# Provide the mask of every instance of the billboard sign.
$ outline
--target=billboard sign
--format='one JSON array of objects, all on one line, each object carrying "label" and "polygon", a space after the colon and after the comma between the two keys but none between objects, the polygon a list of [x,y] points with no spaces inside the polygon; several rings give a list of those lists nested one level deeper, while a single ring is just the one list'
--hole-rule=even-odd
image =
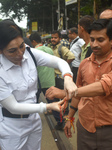
[{"label": "billboard sign", "polygon": [[76,0],[65,0],[65,5],[70,5],[68,4],[76,3],[78,1]]},{"label": "billboard sign", "polygon": [[32,22],[32,31],[38,31],[38,23],[36,22]]}]

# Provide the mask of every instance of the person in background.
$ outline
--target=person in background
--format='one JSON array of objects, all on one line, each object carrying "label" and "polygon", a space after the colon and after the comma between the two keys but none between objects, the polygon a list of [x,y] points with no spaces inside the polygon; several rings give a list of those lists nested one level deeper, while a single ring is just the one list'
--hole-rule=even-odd
[{"label": "person in background", "polygon": [[[71,52],[70,51],[67,47],[63,46],[62,46],[60,50],[59,48],[61,44],[60,42],[61,38],[61,35],[59,31],[53,31],[51,35],[52,50],[53,50],[55,56],[56,56],[63,59],[64,60],[68,62],[69,65],[75,58],[74,54]],[[61,72],[57,69],[55,69],[55,75],[56,87],[57,87],[61,89],[63,89],[63,84],[64,86],[63,81],[63,80]]]},{"label": "person in background", "polygon": [[66,30],[62,30],[61,33],[61,40],[60,41],[61,45],[62,45],[68,48],[69,50],[70,48],[70,41],[69,43],[68,38],[67,31]]},{"label": "person in background", "polygon": [[33,46],[29,38],[25,37],[23,37],[25,44],[26,44],[33,48]]},{"label": "person in background", "polygon": [[109,9],[106,9],[100,13],[100,14],[99,18],[102,19],[112,19],[112,8],[107,8]]},{"label": "person in background", "polygon": [[78,68],[80,64],[81,60],[80,56],[82,51],[82,48],[81,48],[84,44],[85,43],[83,39],[79,38],[78,33],[78,29],[75,27],[71,28],[68,30],[68,36],[70,40],[71,38],[70,50],[74,55],[75,56],[75,60],[72,61],[71,65],[71,69],[73,73],[73,81],[76,83],[77,74]]},{"label": "person in background", "polygon": [[[58,31],[53,31],[51,35],[52,50],[53,50],[55,56],[56,56],[63,59],[64,60],[69,64],[75,59],[74,54],[71,52],[70,51],[67,47],[61,45],[60,41],[61,39],[61,33]],[[60,69],[55,69],[55,84],[56,84],[55,86],[60,89],[64,89],[64,81],[62,75],[62,73],[58,70]],[[60,119],[60,115],[58,112],[57,115],[55,117],[57,121],[57,126],[56,124],[55,129],[59,130],[63,130],[64,124],[64,120],[63,122],[59,121],[62,119]],[[65,115],[66,114],[68,113],[68,108],[67,107]],[[59,99],[56,100],[59,101]],[[65,67],[64,65],[63,67]]]},{"label": "person in background", "polygon": [[[85,43],[81,48],[82,48],[81,57],[81,61],[86,58],[90,56],[92,52],[92,50],[90,46],[90,36],[88,32],[90,27],[94,20],[95,19],[91,16],[87,15],[85,16],[84,16],[79,20],[78,25],[78,33],[79,37],[83,39]],[[57,92],[61,91],[55,87],[52,86],[52,87],[48,89],[46,93],[46,97],[50,99],[57,98],[59,98],[60,94],[59,95],[55,92],[57,91]],[[65,96],[66,94],[64,90],[61,90],[62,94],[63,95]]]},{"label": "person in background", "polygon": [[[16,24],[12,22],[7,20],[8,21],[0,21],[0,49],[1,53],[0,62],[0,145],[1,149],[10,150],[41,150],[41,142],[42,128],[41,121],[40,117],[38,113],[44,112],[48,109],[52,109],[60,112],[60,105],[64,103],[63,101],[56,103],[45,104],[45,103],[36,104],[36,94],[38,90],[37,88],[38,80],[37,81],[38,76],[37,69],[34,64],[34,62],[28,50],[29,46],[25,45],[23,38],[22,31]],[[38,66],[46,65],[46,66],[60,69],[64,78],[64,83],[65,89],[67,93],[67,99],[71,98],[74,94],[76,86],[73,82],[71,77],[72,73],[67,62],[59,58],[48,54],[41,51],[37,51],[36,49],[30,48],[31,51],[35,57]],[[68,75],[69,72],[69,77]]]},{"label": "person in background", "polygon": [[78,33],[79,37],[83,39],[85,42],[85,43],[82,47],[81,57],[81,61],[86,58],[90,56],[92,52],[90,45],[90,36],[88,32],[91,24],[93,23],[94,19],[92,16],[86,15],[84,16],[79,20],[78,25]]}]

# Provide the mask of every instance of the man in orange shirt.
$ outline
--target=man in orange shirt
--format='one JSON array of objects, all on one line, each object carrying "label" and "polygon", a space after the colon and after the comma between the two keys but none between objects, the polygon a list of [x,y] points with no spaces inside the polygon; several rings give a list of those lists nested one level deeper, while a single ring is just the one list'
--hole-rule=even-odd
[{"label": "man in orange shirt", "polygon": [[[87,58],[82,61],[79,67],[77,79],[77,87],[78,87],[72,100],[66,124],[64,130],[67,137],[69,138],[72,136],[71,129],[71,120],[78,108],[79,119],[77,122],[77,144],[78,150],[111,150],[112,148],[112,20],[106,19],[99,19],[92,24],[90,30],[90,44],[93,52],[91,56]],[[57,91],[59,95],[63,96],[61,98],[65,96],[65,93],[61,91]]]},{"label": "man in orange shirt", "polygon": [[[90,40],[91,38],[90,44],[93,51],[93,54],[88,58],[82,61],[79,68],[77,79],[77,86],[79,87],[76,91],[74,98],[72,99],[71,106],[68,116],[69,118],[73,117],[76,111],[76,110],[78,106],[79,119],[77,123],[77,142],[78,150],[111,150],[112,148],[112,33],[112,21],[108,19],[100,19],[95,22],[92,25],[90,29]],[[67,121],[67,122],[64,129],[65,133],[68,138],[72,136],[71,129],[70,121]]]}]

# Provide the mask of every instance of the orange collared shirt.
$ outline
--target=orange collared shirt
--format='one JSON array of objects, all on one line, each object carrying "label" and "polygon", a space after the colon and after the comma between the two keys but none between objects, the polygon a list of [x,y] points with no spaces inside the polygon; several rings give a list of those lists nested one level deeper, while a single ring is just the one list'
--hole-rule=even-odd
[{"label": "orange collared shirt", "polygon": [[105,92],[106,96],[85,97],[83,97],[81,98],[78,106],[79,114],[79,119],[83,127],[88,131],[93,133],[96,131],[96,127],[106,125],[112,125],[112,51],[105,60],[100,64],[97,64],[99,63],[95,61],[95,57],[93,53],[92,54],[89,58],[83,60],[80,65],[79,67],[77,79],[77,86],[79,87],[87,85],[97,81],[101,82],[103,88]]}]

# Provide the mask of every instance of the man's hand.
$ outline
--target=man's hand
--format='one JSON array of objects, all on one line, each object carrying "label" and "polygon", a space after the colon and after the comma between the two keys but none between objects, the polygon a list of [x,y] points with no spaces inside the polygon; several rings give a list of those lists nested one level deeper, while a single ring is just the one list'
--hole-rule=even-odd
[{"label": "man's hand", "polygon": [[67,138],[71,138],[72,137],[71,126],[71,122],[69,121],[67,121],[64,128],[64,131]]},{"label": "man's hand", "polygon": [[55,98],[63,99],[65,96],[65,91],[57,88],[53,86],[51,87],[47,90],[45,95],[48,99],[53,100]]}]

